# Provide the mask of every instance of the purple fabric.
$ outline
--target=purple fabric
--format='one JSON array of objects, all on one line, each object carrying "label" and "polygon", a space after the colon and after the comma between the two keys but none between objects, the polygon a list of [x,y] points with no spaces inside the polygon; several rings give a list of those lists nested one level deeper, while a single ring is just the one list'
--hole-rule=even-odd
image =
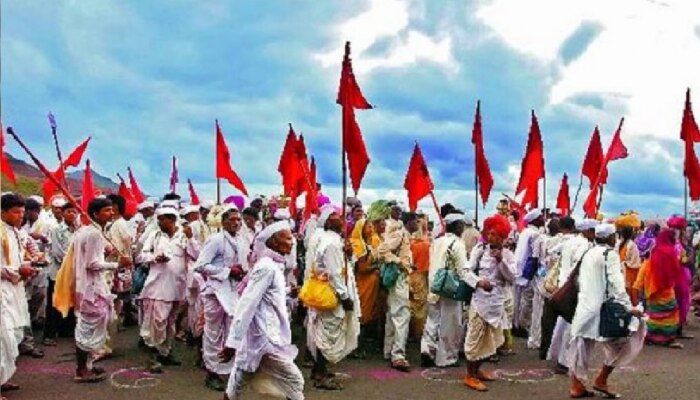
[{"label": "purple fabric", "polygon": [[643,234],[638,237],[635,241],[640,253],[640,257],[644,258],[648,258],[655,243],[655,239],[658,232],[658,226],[652,225],[645,229]]},{"label": "purple fabric", "polygon": [[320,208],[327,204],[330,204],[330,198],[324,195],[319,193],[317,197],[317,204],[319,208]]},{"label": "purple fabric", "polygon": [[243,210],[245,206],[245,200],[243,196],[237,195],[227,197],[224,201],[224,204],[234,204],[239,210]]}]

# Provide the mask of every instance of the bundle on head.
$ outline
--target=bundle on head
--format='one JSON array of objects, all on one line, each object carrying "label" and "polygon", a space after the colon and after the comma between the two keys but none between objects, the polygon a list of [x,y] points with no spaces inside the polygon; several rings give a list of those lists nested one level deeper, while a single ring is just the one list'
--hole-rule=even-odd
[{"label": "bundle on head", "polygon": [[371,204],[367,213],[367,219],[371,222],[389,218],[391,210],[388,202],[384,200],[378,200]]}]

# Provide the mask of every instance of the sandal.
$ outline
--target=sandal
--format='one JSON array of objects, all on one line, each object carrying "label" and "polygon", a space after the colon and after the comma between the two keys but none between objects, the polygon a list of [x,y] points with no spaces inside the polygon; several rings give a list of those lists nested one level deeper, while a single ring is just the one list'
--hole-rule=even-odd
[{"label": "sandal", "polygon": [[341,383],[337,381],[333,376],[327,376],[321,379],[315,380],[313,385],[315,389],[334,391],[339,390],[343,390],[343,387]]},{"label": "sandal", "polygon": [[17,384],[9,382],[5,382],[7,383],[1,385],[0,387],[0,391],[5,392],[13,391],[21,389],[19,388],[21,387]]},{"label": "sandal", "polygon": [[411,368],[410,364],[405,359],[401,359],[401,360],[392,361],[391,364],[391,368],[395,369],[402,372],[406,372],[406,373],[410,372]]},{"label": "sandal", "polygon": [[667,347],[673,349],[684,349],[684,345],[678,342],[672,342],[668,344],[667,343]]},{"label": "sandal", "polygon": [[617,399],[621,398],[621,394],[613,392],[606,388],[606,389],[596,386],[593,387],[594,390],[600,397],[608,399]]},{"label": "sandal", "polygon": [[84,375],[85,376],[76,375],[73,380],[77,383],[96,383],[101,381],[105,379],[107,377],[103,374],[95,374],[95,373],[91,371]]},{"label": "sandal", "polygon": [[484,392],[488,391],[488,389],[486,385],[476,377],[466,376],[463,381],[463,384],[469,388],[479,392]]},{"label": "sandal", "polygon": [[48,338],[44,338],[41,343],[42,343],[43,346],[52,347],[53,347],[57,346],[57,342],[55,340]]},{"label": "sandal", "polygon": [[493,372],[483,370],[479,370],[477,373],[477,378],[482,381],[489,382],[495,381],[497,379]]}]

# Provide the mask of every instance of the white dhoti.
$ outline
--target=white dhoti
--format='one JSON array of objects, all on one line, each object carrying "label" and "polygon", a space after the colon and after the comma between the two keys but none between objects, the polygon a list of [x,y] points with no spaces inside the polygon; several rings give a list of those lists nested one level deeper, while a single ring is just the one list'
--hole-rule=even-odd
[{"label": "white dhoti", "polygon": [[482,361],[496,354],[498,348],[504,344],[505,340],[504,334],[502,328],[497,328],[491,325],[472,308],[469,309],[469,315],[468,330],[464,345],[465,355],[468,361]]},{"label": "white dhoti", "polygon": [[160,355],[165,356],[169,355],[172,348],[172,344],[176,333],[176,322],[179,309],[179,303],[149,299],[139,299],[141,314],[140,336],[143,338],[145,344],[149,347],[156,349]]},{"label": "white dhoti", "polygon": [[19,355],[18,346],[18,342],[22,337],[22,330],[18,329],[6,330],[3,328],[0,337],[0,385],[5,384],[14,374],[16,370],[16,359]]},{"label": "white dhoti", "polygon": [[[319,350],[325,359],[334,364],[339,362],[357,348],[360,329],[359,320],[354,312],[345,312],[340,305],[338,309],[331,312],[316,312],[312,310],[309,311],[309,320],[307,326],[307,346],[314,358]],[[355,306],[359,308],[359,303]]]},{"label": "white dhoti", "polygon": [[113,296],[103,296],[95,295],[92,300],[81,300],[79,310],[75,310],[76,319],[75,338],[77,347],[82,350],[88,352],[96,352],[104,348],[108,335],[108,326],[113,318]]},{"label": "white dhoti", "polygon": [[616,368],[627,365],[633,361],[641,351],[644,345],[644,339],[646,335],[646,324],[640,320],[640,327],[627,338],[598,342],[596,340],[582,337],[573,337],[570,342],[570,346],[568,351],[567,364],[570,374],[582,381],[586,381],[591,366],[590,364],[596,342],[603,346],[604,354],[603,365]]},{"label": "white dhoti", "polygon": [[241,393],[248,384],[258,393],[278,398],[294,400],[303,400],[304,379],[302,373],[296,365],[293,360],[273,354],[265,354],[262,359],[258,368],[254,373],[244,371],[243,369],[238,368],[231,374],[226,391],[227,397],[231,400],[235,400],[240,399]]},{"label": "white dhoti", "polygon": [[534,294],[533,281],[529,281],[525,286],[517,285],[515,286],[514,301],[514,305],[513,328],[530,329]]},{"label": "white dhoti", "polygon": [[541,342],[541,324],[543,312],[545,296],[544,297],[543,282],[544,278],[537,276],[532,280],[533,295],[531,309],[532,307],[530,322],[529,336],[527,346],[530,349],[539,349]]},{"label": "white dhoti", "polygon": [[387,300],[387,308],[385,328],[384,351],[385,359],[390,359],[392,362],[400,360],[405,360],[405,349],[409,331],[410,315],[409,292],[409,287],[406,274],[400,273],[395,286],[389,290]]},{"label": "white dhoti", "polygon": [[462,302],[457,301],[444,298],[440,298],[436,304],[428,303],[428,317],[424,329],[421,341],[421,353],[429,356],[439,368],[452,365],[458,362],[459,352],[462,347],[465,335],[462,320]]},{"label": "white dhoti", "polygon": [[202,315],[203,303],[201,292],[202,288],[204,285],[204,280],[200,274],[193,274],[192,280],[188,284],[186,299],[188,308],[187,311],[187,319],[188,329],[194,337],[202,337],[203,325],[200,320]]},{"label": "white dhoti", "polygon": [[233,364],[233,360],[226,363],[219,362],[219,353],[224,349],[225,345],[233,318],[226,313],[219,300],[215,294],[207,294],[202,297],[202,302],[204,317],[204,324],[202,348],[203,358],[206,369],[210,372],[222,375],[226,375],[231,373]]},{"label": "white dhoti", "polygon": [[566,322],[563,318],[559,317],[554,330],[550,347],[547,359],[554,361],[559,364],[565,366],[569,363],[567,361],[569,345],[571,340],[571,327],[570,323]]}]

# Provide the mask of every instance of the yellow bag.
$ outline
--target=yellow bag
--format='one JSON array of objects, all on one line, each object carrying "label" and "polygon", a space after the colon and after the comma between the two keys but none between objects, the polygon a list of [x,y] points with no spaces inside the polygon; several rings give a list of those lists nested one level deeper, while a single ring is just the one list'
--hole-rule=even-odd
[{"label": "yellow bag", "polygon": [[317,277],[314,268],[312,268],[309,279],[305,282],[300,290],[298,297],[307,307],[315,309],[319,311],[332,311],[338,306],[339,301],[335,291],[328,280]]}]

